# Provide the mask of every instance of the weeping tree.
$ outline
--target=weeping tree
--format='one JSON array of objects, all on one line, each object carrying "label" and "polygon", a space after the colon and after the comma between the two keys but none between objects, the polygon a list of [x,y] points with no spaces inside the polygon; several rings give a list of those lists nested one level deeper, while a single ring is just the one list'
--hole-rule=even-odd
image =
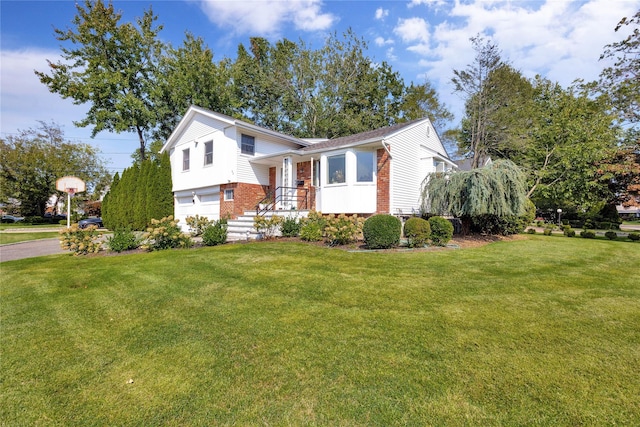
[{"label": "weeping tree", "polygon": [[492,234],[512,234],[521,230],[535,213],[535,206],[531,214],[532,204],[526,197],[526,182],[524,174],[513,162],[506,160],[497,160],[491,165],[481,168],[448,174],[434,173],[427,176],[423,185],[422,200],[422,212],[426,215],[449,215],[460,218],[462,222],[463,233],[467,234],[472,230]]}]

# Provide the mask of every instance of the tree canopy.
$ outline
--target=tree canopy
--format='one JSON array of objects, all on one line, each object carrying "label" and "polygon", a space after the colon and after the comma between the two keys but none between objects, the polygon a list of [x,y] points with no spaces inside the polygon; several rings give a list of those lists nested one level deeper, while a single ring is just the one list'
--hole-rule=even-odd
[{"label": "tree canopy", "polygon": [[67,175],[77,176],[87,183],[87,193],[79,195],[85,198],[97,198],[108,184],[110,177],[96,149],[90,145],[65,140],[64,133],[58,124],[52,123],[40,122],[38,127],[22,131],[16,136],[0,139],[0,202],[9,203],[13,199],[18,200],[21,214],[27,216],[42,216],[45,212],[46,206],[51,196],[63,194],[56,190],[55,184],[57,179]]},{"label": "tree canopy", "polygon": [[64,98],[71,98],[75,104],[89,103],[90,107],[85,118],[74,123],[79,127],[93,126],[92,137],[103,130],[115,132],[134,132],[138,135],[141,158],[145,158],[146,134],[155,128],[158,122],[155,106],[151,95],[156,82],[158,61],[164,47],[157,37],[163,26],[153,26],[157,18],[150,7],[138,21],[136,26],[131,23],[120,23],[121,13],[116,12],[111,2],[85,0],[84,5],[76,3],[77,13],[72,21],[74,28],[55,29],[56,38],[62,42],[70,42],[72,47],[61,46],[63,61],[54,62],[48,61],[49,73],[35,71],[40,80],[51,92],[60,94]]}]

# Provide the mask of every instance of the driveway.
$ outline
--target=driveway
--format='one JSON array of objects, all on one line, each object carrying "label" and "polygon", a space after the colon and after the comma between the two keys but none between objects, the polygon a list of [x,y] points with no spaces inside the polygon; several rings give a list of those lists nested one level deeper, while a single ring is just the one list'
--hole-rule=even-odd
[{"label": "driveway", "polygon": [[0,247],[0,262],[10,261],[19,259],[66,253],[70,253],[68,250],[66,251],[60,248],[60,242],[58,238],[52,238],[2,245]]}]

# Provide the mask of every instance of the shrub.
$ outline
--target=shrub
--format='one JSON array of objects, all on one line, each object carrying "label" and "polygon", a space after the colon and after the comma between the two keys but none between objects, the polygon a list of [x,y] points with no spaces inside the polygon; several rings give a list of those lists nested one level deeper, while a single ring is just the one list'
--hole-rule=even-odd
[{"label": "shrub", "polygon": [[431,233],[430,225],[428,221],[419,217],[411,217],[405,222],[404,229],[404,234],[407,239],[409,247],[423,247],[429,240]]},{"label": "shrub", "polygon": [[575,230],[571,229],[567,230],[564,233],[566,237],[575,237],[576,234]]},{"label": "shrub", "polygon": [[610,240],[614,240],[618,237],[616,232],[612,231],[609,231],[605,232],[605,237]]},{"label": "shrub", "polygon": [[535,228],[531,227],[532,228],[529,228],[525,231],[529,234],[536,234],[536,232]]},{"label": "shrub", "polygon": [[264,239],[271,239],[275,237],[278,230],[283,220],[283,218],[279,216],[275,215],[268,217],[259,215],[254,218],[254,226],[257,232],[261,234]]},{"label": "shrub", "polygon": [[159,220],[153,219],[143,235],[144,242],[141,247],[150,251],[181,247],[189,247],[193,244],[190,236],[182,232],[178,225],[178,220],[174,220],[172,215]]},{"label": "shrub", "polygon": [[280,225],[280,230],[283,237],[296,237],[299,235],[301,227],[301,223],[297,217],[286,217]]},{"label": "shrub", "polygon": [[593,221],[589,219],[587,219],[586,221],[585,219],[583,226],[585,230],[592,228],[595,228],[595,225]]},{"label": "shrub", "polygon": [[210,223],[204,227],[202,234],[202,241],[205,246],[214,246],[218,245],[223,244],[227,241],[227,221],[223,219]]},{"label": "shrub", "polygon": [[305,219],[304,217],[301,221],[300,238],[307,241],[321,241],[324,235],[324,231],[326,224],[326,220],[320,213],[315,211],[311,211]]},{"label": "shrub", "polygon": [[595,232],[593,231],[588,230],[584,230],[580,232],[580,237],[585,238],[591,239],[595,238]]},{"label": "shrub", "polygon": [[431,230],[431,241],[433,245],[440,246],[445,246],[451,239],[453,235],[453,226],[450,221],[442,217],[438,216],[434,216],[429,219],[429,222]]},{"label": "shrub", "polygon": [[189,226],[190,232],[192,236],[199,236],[203,234],[204,230],[207,226],[211,225],[213,223],[206,217],[201,217],[198,215],[193,216],[188,216],[185,221],[188,226]]},{"label": "shrub", "polygon": [[365,221],[362,230],[365,244],[370,249],[386,249],[394,247],[399,244],[402,228],[402,223],[397,217],[387,214],[380,214],[369,217]]},{"label": "shrub", "polygon": [[329,245],[344,245],[358,240],[362,233],[363,219],[358,217],[355,215],[349,216],[342,214],[336,216],[332,214],[326,218],[325,237]]},{"label": "shrub", "polygon": [[640,241],[640,233],[632,232],[628,234],[628,238],[633,241]]},{"label": "shrub", "polygon": [[80,229],[77,224],[73,224],[70,228],[66,228],[59,231],[60,235],[60,244],[63,249],[73,251],[74,256],[81,255],[85,255],[91,253],[96,253],[100,251],[102,247],[100,240],[102,234],[97,231],[97,227],[93,226],[90,226],[84,229]]},{"label": "shrub", "polygon": [[109,250],[119,253],[126,250],[137,249],[140,245],[140,241],[132,230],[128,229],[118,229],[114,231],[113,236],[107,238],[107,246]]},{"label": "shrub", "polygon": [[543,234],[546,236],[551,236],[552,234],[552,228],[546,227],[545,228],[543,231]]},{"label": "shrub", "polygon": [[[39,216],[28,216],[24,218],[22,222],[26,224],[36,225],[40,224],[44,224],[48,222],[49,222],[46,218]],[[66,225],[66,220],[65,223]]]}]

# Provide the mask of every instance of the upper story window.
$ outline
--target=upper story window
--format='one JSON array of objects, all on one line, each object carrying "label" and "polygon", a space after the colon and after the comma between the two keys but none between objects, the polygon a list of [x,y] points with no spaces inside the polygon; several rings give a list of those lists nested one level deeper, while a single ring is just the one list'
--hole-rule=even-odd
[{"label": "upper story window", "polygon": [[213,141],[209,141],[204,144],[204,165],[211,165],[213,162]]},{"label": "upper story window", "polygon": [[332,184],[345,183],[346,181],[345,154],[340,155],[332,156],[327,157],[327,183]]},{"label": "upper story window", "polygon": [[254,155],[255,153],[255,137],[243,134],[241,136],[241,153],[243,154]]},{"label": "upper story window", "polygon": [[373,177],[374,157],[373,152],[356,152],[357,166],[357,182],[373,182]]},{"label": "upper story window", "polygon": [[190,149],[186,149],[182,151],[183,155],[183,171],[185,171],[189,170],[190,166]]}]

